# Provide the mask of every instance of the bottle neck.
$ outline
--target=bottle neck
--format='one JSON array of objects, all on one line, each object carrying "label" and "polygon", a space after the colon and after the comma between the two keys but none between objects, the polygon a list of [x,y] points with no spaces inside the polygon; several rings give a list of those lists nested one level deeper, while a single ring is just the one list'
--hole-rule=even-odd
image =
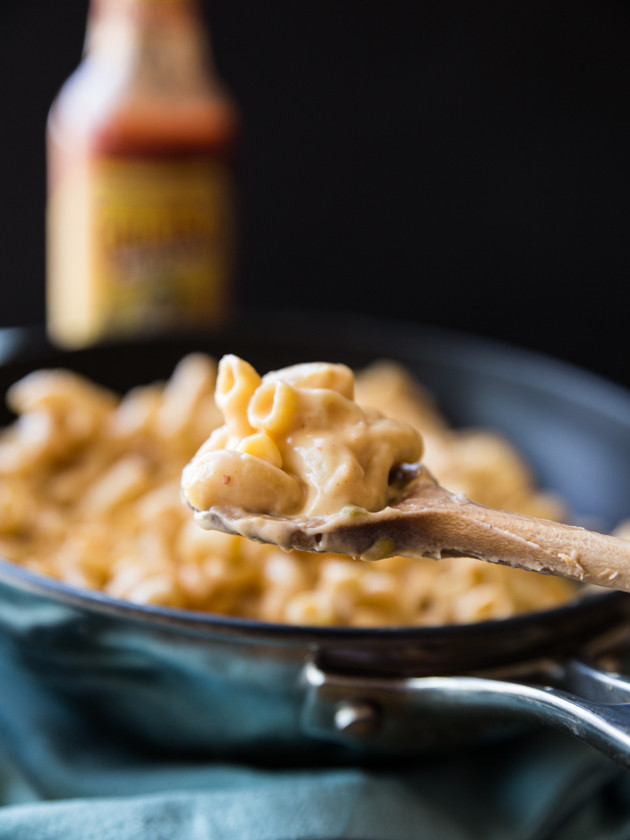
[{"label": "bottle neck", "polygon": [[123,67],[131,68],[148,87],[158,89],[165,95],[175,86],[179,91],[207,83],[211,68],[210,45],[197,0],[91,0],[86,31],[84,55],[119,69]]}]

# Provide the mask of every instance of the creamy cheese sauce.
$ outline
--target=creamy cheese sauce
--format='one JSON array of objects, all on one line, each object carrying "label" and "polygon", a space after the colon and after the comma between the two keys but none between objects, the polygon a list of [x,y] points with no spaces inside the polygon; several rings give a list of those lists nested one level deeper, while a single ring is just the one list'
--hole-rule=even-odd
[{"label": "creamy cheese sauce", "polygon": [[[217,365],[213,358],[197,353],[181,359],[167,380],[140,384],[120,396],[68,371],[36,370],[10,388],[6,398],[17,420],[0,431],[0,555],[34,573],[130,602],[297,625],[354,626],[433,626],[502,618],[562,604],[576,596],[572,582],[468,558],[414,559],[398,556],[364,564],[338,555],[286,550],[199,527],[181,496],[181,473],[214,429],[224,424],[224,412],[216,405]],[[421,462],[449,489],[487,505],[546,518],[562,519],[567,513],[560,499],[538,490],[526,463],[508,442],[491,429],[452,429],[433,398],[411,374],[390,361],[376,361],[356,374],[355,395],[360,406],[372,406],[412,425],[421,433],[425,447]],[[229,434],[249,437],[248,446],[265,445],[268,436],[252,437],[249,420],[243,431],[232,426]],[[348,371],[334,366],[337,389],[350,399]],[[303,385],[326,385],[322,370],[314,365]],[[231,389],[219,401],[243,398]],[[258,387],[261,380],[256,374],[245,390]]]},{"label": "creamy cheese sauce", "polygon": [[215,399],[224,416],[224,424],[214,431],[183,471],[182,488],[185,500],[197,511],[223,505],[235,506],[254,513],[319,516],[334,514],[349,506],[374,511],[384,508],[393,497],[390,474],[400,464],[417,462],[424,452],[421,434],[405,421],[388,418],[376,409],[363,408],[354,401],[354,375],[347,366],[324,363],[299,364],[261,376],[244,360],[230,354],[220,360]]}]

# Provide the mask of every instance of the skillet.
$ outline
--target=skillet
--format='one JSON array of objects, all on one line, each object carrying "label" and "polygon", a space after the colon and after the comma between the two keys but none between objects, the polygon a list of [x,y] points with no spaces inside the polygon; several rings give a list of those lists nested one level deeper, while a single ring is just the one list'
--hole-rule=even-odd
[{"label": "skillet", "polygon": [[[40,688],[53,694],[76,714],[96,719],[148,745],[172,752],[269,761],[352,761],[371,757],[426,754],[508,735],[523,725],[551,725],[583,740],[630,768],[630,682],[621,675],[629,666],[630,596],[613,591],[595,592],[565,606],[505,620],[463,626],[377,629],[294,627],[127,603],[93,592],[77,590],[0,560],[0,653]],[[51,346],[39,330],[7,330],[0,334],[0,386],[3,391],[31,369],[67,366],[121,392],[138,384],[168,377],[177,361],[187,352],[238,353],[263,371],[300,361],[341,361],[358,368],[378,358],[393,358],[408,366],[435,397],[453,425],[492,427],[506,434],[526,458],[541,485],[564,496],[576,522],[608,531],[630,510],[630,393],[593,375],[547,357],[471,335],[417,325],[319,314],[263,313],[244,315],[237,324],[209,335],[168,336],[64,352]]]}]

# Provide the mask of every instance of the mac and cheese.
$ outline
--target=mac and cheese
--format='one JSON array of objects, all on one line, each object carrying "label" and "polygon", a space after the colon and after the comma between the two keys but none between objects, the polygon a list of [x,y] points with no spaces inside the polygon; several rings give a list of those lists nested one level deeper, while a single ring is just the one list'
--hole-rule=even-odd
[{"label": "mac and cheese", "polygon": [[354,400],[354,381],[352,372],[344,366],[321,363],[302,364],[271,373],[261,378],[249,364],[235,356],[226,356],[220,362],[215,399],[226,422],[214,432],[183,472],[182,483],[184,497],[198,511],[217,505],[232,504],[253,512],[287,515],[301,513],[314,516],[334,513],[350,505],[373,511],[385,507],[391,496],[387,480],[393,468],[403,463],[415,463],[422,456],[422,438],[417,430],[403,421],[387,418],[374,408],[363,409]]},{"label": "mac and cheese", "polygon": [[[257,375],[243,381],[243,393],[220,383],[217,403],[214,397],[218,370],[214,360],[198,353],[184,358],[166,382],[139,386],[121,397],[69,371],[37,371],[14,385],[8,393],[9,404],[18,417],[0,436],[0,554],[14,562],[77,587],[93,589],[133,602],[295,624],[366,626],[442,624],[508,617],[520,612],[557,605],[574,596],[575,585],[563,580],[465,558],[437,562],[396,557],[369,564],[335,556],[293,553],[198,528],[180,494],[181,472],[212,431],[224,425],[223,412],[238,414],[252,387],[261,387]],[[396,365],[382,362],[356,374],[356,398],[366,413],[378,408],[417,429],[424,440],[423,460],[441,483],[480,502],[548,518],[561,518],[563,509],[556,499],[537,491],[526,466],[510,444],[492,432],[451,430],[430,398],[408,374]],[[229,433],[248,454],[277,467],[277,455],[272,445],[287,423],[286,403],[269,400],[267,395],[250,418],[264,429],[239,425],[233,416]],[[325,383],[347,397],[353,377],[341,366]],[[314,378],[325,372],[311,368]]]}]

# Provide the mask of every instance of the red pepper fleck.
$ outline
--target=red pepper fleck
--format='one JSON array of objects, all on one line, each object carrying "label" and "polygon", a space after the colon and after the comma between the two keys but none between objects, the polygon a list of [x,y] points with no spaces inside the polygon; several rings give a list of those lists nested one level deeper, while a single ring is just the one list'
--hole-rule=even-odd
[{"label": "red pepper fleck", "polygon": [[231,476],[227,474],[224,474],[222,480],[224,484],[229,484],[231,480]]}]

